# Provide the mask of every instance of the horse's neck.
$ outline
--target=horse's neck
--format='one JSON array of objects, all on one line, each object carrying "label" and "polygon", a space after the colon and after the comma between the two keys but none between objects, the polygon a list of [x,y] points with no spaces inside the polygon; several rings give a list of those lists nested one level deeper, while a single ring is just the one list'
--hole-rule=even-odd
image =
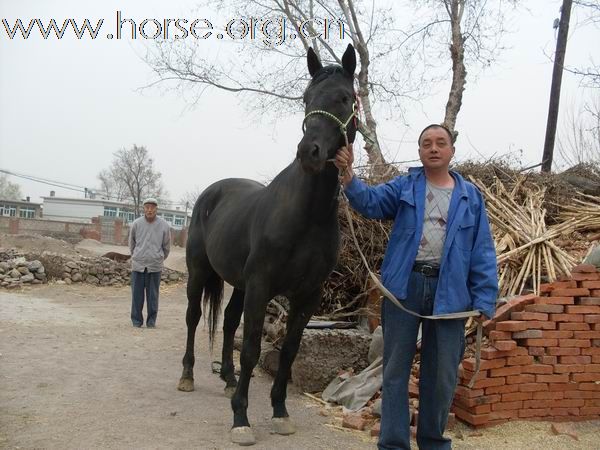
[{"label": "horse's neck", "polygon": [[276,187],[282,191],[286,204],[286,208],[302,217],[317,222],[330,219],[332,216],[337,217],[338,196],[339,192],[338,169],[329,162],[323,171],[317,174],[308,174],[302,170],[300,163],[296,160],[281,173],[272,183],[277,183]]}]

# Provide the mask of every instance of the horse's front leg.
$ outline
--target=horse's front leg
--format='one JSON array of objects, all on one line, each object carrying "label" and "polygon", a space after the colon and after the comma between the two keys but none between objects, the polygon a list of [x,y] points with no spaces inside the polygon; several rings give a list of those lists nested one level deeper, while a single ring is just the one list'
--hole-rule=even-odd
[{"label": "horse's front leg", "polygon": [[261,349],[261,340],[267,303],[270,299],[267,284],[259,281],[247,282],[244,299],[244,319],[243,342],[240,360],[241,370],[236,390],[231,400],[231,404],[234,415],[234,421],[231,433],[232,442],[242,445],[251,445],[255,443],[255,438],[247,417],[249,383],[253,370],[258,362]]},{"label": "horse's front leg", "polygon": [[273,420],[272,418],[273,431],[278,434],[287,435],[295,433],[295,427],[289,418],[285,403],[287,394],[287,383],[291,376],[291,367],[298,351],[304,330],[309,320],[317,310],[321,300],[321,288],[308,295],[300,295],[289,299],[290,301],[290,311],[287,323],[287,330],[283,345],[280,354],[280,362],[271,392],[271,401],[273,409]]}]

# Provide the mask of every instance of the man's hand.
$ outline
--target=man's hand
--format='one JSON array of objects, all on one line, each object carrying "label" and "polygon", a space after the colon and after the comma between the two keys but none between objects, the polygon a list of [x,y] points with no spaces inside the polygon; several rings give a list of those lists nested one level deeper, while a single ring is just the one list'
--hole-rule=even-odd
[{"label": "man's hand", "polygon": [[483,324],[485,321],[489,320],[484,314],[480,313],[480,315],[475,317],[474,316],[474,321],[479,324]]},{"label": "man's hand", "polygon": [[339,149],[336,155],[334,165],[341,171],[342,175],[342,182],[345,187],[350,183],[354,175],[353,173],[352,166],[354,159],[353,153],[352,144],[349,144],[348,147],[343,147]]}]

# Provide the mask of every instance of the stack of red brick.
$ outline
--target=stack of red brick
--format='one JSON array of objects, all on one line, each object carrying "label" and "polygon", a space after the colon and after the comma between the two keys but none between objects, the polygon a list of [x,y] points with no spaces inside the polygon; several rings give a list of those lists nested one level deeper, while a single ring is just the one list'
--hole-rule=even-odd
[{"label": "stack of red brick", "polygon": [[472,388],[466,387],[474,374],[475,358],[463,359],[453,410],[458,418],[474,426],[489,426],[513,419],[564,420],[600,419],[600,273],[594,266],[580,265],[573,269],[571,276],[560,281],[541,286],[541,296],[530,295],[514,299],[499,309],[494,319],[485,324],[491,346],[482,350],[480,371]]}]

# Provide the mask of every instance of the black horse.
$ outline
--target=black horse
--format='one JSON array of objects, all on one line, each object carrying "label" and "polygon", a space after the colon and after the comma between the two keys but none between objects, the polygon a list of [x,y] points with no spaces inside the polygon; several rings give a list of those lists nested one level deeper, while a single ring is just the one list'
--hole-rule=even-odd
[{"label": "black horse", "polygon": [[[214,183],[203,192],[195,204],[189,230],[186,255],[189,278],[187,288],[188,305],[186,319],[188,331],[186,352],[183,361],[183,372],[177,389],[184,391],[194,390],[193,377],[195,332],[201,316],[201,298],[204,292],[204,306],[209,302],[209,323],[211,344],[216,330],[224,280],[234,287],[224,318],[221,377],[226,383],[226,391],[233,394],[231,403],[234,414],[232,440],[243,445],[255,444],[255,440],[247,416],[249,380],[260,355],[262,329],[268,302],[276,295],[287,296],[290,306],[286,336],[281,350],[279,367],[271,392],[274,433],[293,434],[295,429],[289,418],[285,404],[287,384],[305,326],[320,304],[323,283],[334,268],[339,250],[338,198],[339,188],[338,171],[332,162],[336,152],[344,143],[345,122],[349,142],[353,142],[356,132],[353,80],[356,63],[355,49],[350,44],[342,57],[342,66],[334,65],[324,67],[311,47],[307,55],[308,69],[312,79],[304,94],[306,116],[304,121],[305,133],[298,146],[295,160],[267,186],[245,179],[227,179]],[[236,382],[232,357],[234,336],[243,311],[244,318],[240,381]]]}]

